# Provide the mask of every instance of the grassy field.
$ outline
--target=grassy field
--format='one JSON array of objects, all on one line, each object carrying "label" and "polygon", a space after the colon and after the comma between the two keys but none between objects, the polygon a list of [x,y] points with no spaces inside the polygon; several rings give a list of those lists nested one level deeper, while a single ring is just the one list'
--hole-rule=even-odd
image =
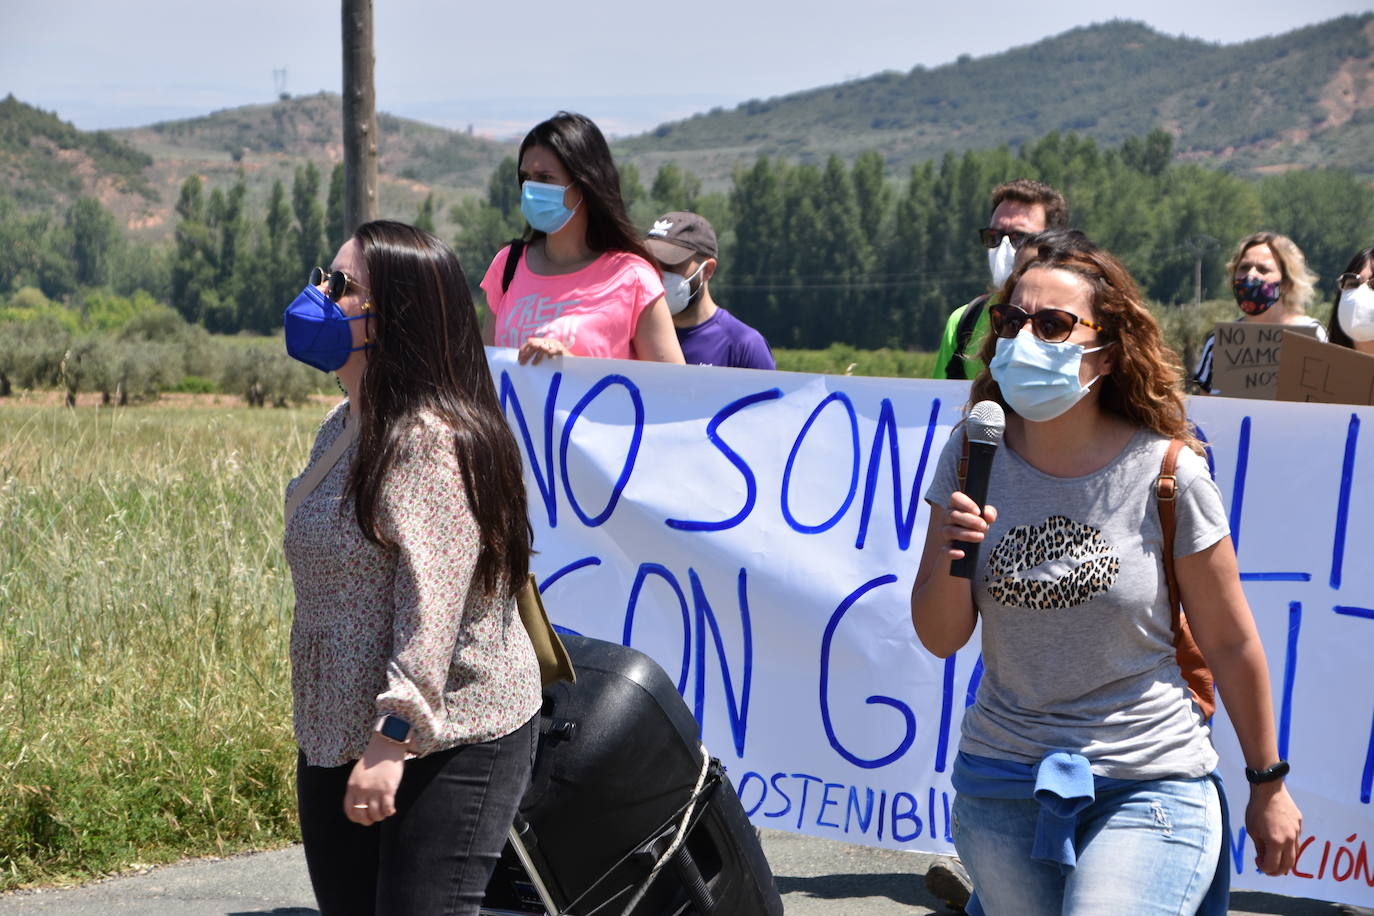
[{"label": "grassy field", "polygon": [[[325,405],[315,401],[298,410],[247,409],[233,396],[170,395],[148,406],[123,409],[94,407],[98,395],[84,395],[75,411],[60,407],[60,392],[27,392],[0,405],[0,787],[0,890],[70,881],[179,858],[277,846],[297,839],[288,647],[293,590],[281,548],[282,489],[303,464]],[[823,351],[779,351],[781,369],[858,375],[918,375],[932,356],[836,347]]]},{"label": "grassy field", "polygon": [[313,404],[299,411],[201,407],[165,411],[10,407],[0,414],[0,786],[0,890],[116,871],[131,865],[278,845],[296,839],[288,657],[292,589],[280,546],[283,487],[302,465],[323,410]]},{"label": "grassy field", "polygon": [[778,349],[773,351],[778,370],[826,374],[884,377],[929,378],[933,370],[937,353],[886,349],[860,350],[846,344],[836,343],[824,350]]}]

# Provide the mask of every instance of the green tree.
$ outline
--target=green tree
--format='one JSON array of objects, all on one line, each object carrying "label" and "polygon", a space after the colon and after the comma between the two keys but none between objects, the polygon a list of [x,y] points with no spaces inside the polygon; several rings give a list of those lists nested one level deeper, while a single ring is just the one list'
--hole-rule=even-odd
[{"label": "green tree", "polygon": [[1318,277],[1325,291],[1334,292],[1334,281],[1356,251],[1370,243],[1371,229],[1374,225],[1374,189],[1345,170],[1319,169],[1289,172],[1263,180],[1259,187],[1264,227],[1272,228],[1292,238],[1304,253],[1309,267]]},{"label": "green tree", "polygon": [[436,233],[434,214],[436,204],[433,192],[431,190],[419,207],[415,221],[415,226],[427,232]]},{"label": "green tree", "polygon": [[[949,309],[932,282],[934,249],[930,237],[935,179],[935,169],[931,162],[911,168],[904,191],[896,199],[893,207],[892,230],[887,234],[879,256],[884,275],[892,284],[887,298],[890,320],[894,333],[905,345],[919,338],[923,330],[936,324],[943,328],[943,317]],[[926,319],[927,310],[932,314]]]},{"label": "green tree", "polygon": [[518,167],[514,158],[508,156],[503,158],[494,171],[488,182],[487,203],[494,208],[506,219],[513,220],[519,215],[521,187],[518,175]]},{"label": "green tree", "polygon": [[61,298],[74,290],[77,284],[75,270],[71,257],[70,235],[64,226],[56,223],[45,213],[23,214],[11,198],[0,194],[0,293],[15,290],[27,285],[39,288],[49,297]]},{"label": "green tree", "polygon": [[1154,128],[1145,138],[1129,137],[1122,145],[1121,154],[1124,161],[1129,167],[1148,176],[1155,177],[1162,175],[1169,165],[1173,157],[1174,136],[1161,128]]},{"label": "green tree", "polygon": [[0,395],[8,396],[15,386],[25,388],[50,388],[58,382],[62,359],[70,344],[71,334],[51,313],[30,320],[0,319],[0,334],[7,344],[0,349]]},{"label": "green tree", "polygon": [[264,406],[268,404],[280,407],[303,403],[315,389],[320,374],[289,357],[284,351],[254,345],[237,347],[226,361],[220,373],[219,382],[222,390],[238,392],[250,406]]},{"label": "green tree", "polygon": [[87,286],[102,285],[108,281],[110,263],[122,240],[116,220],[95,197],[80,197],[68,210],[66,224],[72,238],[73,261],[76,283]]},{"label": "green tree", "polygon": [[1155,248],[1151,255],[1154,279],[1145,290],[1151,298],[1168,303],[1188,302],[1193,300],[1195,256],[1187,240],[1206,236],[1217,239],[1219,244],[1203,261],[1203,299],[1227,295],[1230,281],[1223,268],[1232,244],[1254,230],[1261,220],[1257,188],[1234,176],[1189,164],[1173,167],[1162,176],[1164,194],[1157,211],[1159,228]]},{"label": "green tree", "polygon": [[327,250],[331,252],[338,250],[345,241],[344,218],[345,175],[343,162],[335,163],[331,175],[326,208],[326,224]]},{"label": "green tree", "polygon": [[175,253],[172,271],[172,304],[188,322],[202,321],[204,298],[214,290],[217,271],[218,246],[208,221],[202,181],[198,175],[192,175],[183,182],[175,209],[178,221],[174,234]]},{"label": "green tree", "polygon": [[645,198],[645,190],[643,186],[639,169],[635,164],[627,162],[618,166],[621,195],[627,210],[632,212],[637,204]]},{"label": "green tree", "polygon": [[683,170],[674,163],[668,162],[661,166],[658,170],[650,190],[650,196],[657,205],[657,212],[677,210],[695,211],[697,198],[701,192],[701,181],[697,176]]},{"label": "green tree", "polygon": [[292,252],[292,213],[286,202],[285,190],[281,181],[275,181],[271,192],[265,224],[264,245],[262,251],[261,266],[265,267],[263,294],[256,327],[261,330],[275,328],[279,323],[280,313],[294,296],[304,281],[305,273],[297,262],[296,252]]},{"label": "green tree", "polygon": [[851,325],[849,341],[865,347],[881,346],[888,342],[887,329],[880,326],[881,309],[876,308],[875,293],[882,293],[871,277],[876,265],[873,243],[865,232],[853,181],[843,162],[836,156],[831,156],[820,181],[817,247],[796,267],[799,274],[814,272],[816,279],[811,283],[827,292],[811,313],[811,326],[804,332],[809,341],[806,346],[825,346],[833,339],[833,329],[840,320]]},{"label": "green tree", "polygon": [[294,234],[297,273],[303,277],[313,266],[328,264],[331,258],[325,251],[325,215],[320,203],[320,173],[312,161],[296,169],[292,189],[292,207],[296,222]]},{"label": "green tree", "polygon": [[725,290],[732,311],[759,330],[767,339],[779,346],[792,336],[782,306],[782,298],[777,283],[785,268],[780,240],[786,237],[784,203],[782,186],[788,167],[785,162],[760,157],[751,169],[740,167],[735,170],[730,200],[735,226],[735,242],[730,265],[730,284]]},{"label": "green tree", "polygon": [[804,163],[788,169],[783,182],[783,218],[788,232],[777,239],[786,241],[779,258],[784,268],[772,282],[778,288],[790,320],[786,324],[779,339],[786,346],[812,348],[826,345],[829,341],[824,339],[826,325],[833,324],[836,316],[828,307],[833,291],[825,287],[834,278],[825,271],[834,265],[826,250],[829,243],[822,173],[816,166]]}]

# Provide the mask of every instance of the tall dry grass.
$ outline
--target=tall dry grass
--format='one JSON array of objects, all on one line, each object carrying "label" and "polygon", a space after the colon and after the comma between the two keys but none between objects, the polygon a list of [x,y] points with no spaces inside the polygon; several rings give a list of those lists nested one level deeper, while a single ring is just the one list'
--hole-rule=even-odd
[{"label": "tall dry grass", "polygon": [[287,646],[292,603],[290,581],[280,547],[284,482],[301,469],[323,410],[312,405],[299,411],[195,408],[177,411],[16,408],[0,409],[0,889],[104,873],[130,865],[282,844],[296,838]]}]

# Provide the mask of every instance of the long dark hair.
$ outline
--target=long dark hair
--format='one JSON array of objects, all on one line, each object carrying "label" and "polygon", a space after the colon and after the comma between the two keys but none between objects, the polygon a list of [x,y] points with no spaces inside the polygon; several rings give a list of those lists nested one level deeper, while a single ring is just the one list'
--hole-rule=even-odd
[{"label": "long dark hair", "polygon": [[[583,197],[583,205],[587,210],[586,244],[595,252],[624,251],[640,256],[651,264],[656,264],[628,216],[621,192],[620,176],[605,138],[594,123],[583,115],[562,111],[534,127],[523,139],[518,154],[517,169],[529,147],[537,145],[551,150],[566,169]],[[530,228],[527,233],[527,240],[542,238],[545,233]]]},{"label": "long dark hair", "polygon": [[354,499],[357,522],[366,537],[383,548],[393,548],[379,529],[377,505],[386,477],[404,447],[406,437],[423,412],[437,415],[450,429],[467,499],[482,536],[474,579],[486,595],[503,588],[510,595],[525,582],[532,544],[519,448],[504,419],[489,371],[468,285],[457,256],[443,242],[420,228],[384,219],[361,225],[353,235],[367,269],[371,305],[369,331],[372,342],[362,380],[363,412],[357,455],[345,492]]},{"label": "long dark hair", "polygon": [[[1333,307],[1327,329],[1330,342],[1348,348],[1354,348],[1354,341],[1340,324],[1338,314],[1341,291],[1337,286],[1333,300]],[[1343,273],[1358,273],[1367,266],[1374,266],[1374,245],[1358,251],[1346,267]]]}]

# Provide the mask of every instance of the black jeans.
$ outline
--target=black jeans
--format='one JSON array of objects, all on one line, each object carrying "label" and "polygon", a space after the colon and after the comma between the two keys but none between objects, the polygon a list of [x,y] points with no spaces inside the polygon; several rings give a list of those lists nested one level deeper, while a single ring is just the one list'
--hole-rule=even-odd
[{"label": "black jeans", "polygon": [[322,916],[476,916],[521,799],[528,786],[538,734],[538,715],[511,734],[485,743],[460,746],[406,762],[396,801],[397,813],[376,825],[362,826],[348,820],[343,811],[344,792],[354,764],[330,768],[309,766],[300,754],[297,771],[298,806],[309,875]]}]

